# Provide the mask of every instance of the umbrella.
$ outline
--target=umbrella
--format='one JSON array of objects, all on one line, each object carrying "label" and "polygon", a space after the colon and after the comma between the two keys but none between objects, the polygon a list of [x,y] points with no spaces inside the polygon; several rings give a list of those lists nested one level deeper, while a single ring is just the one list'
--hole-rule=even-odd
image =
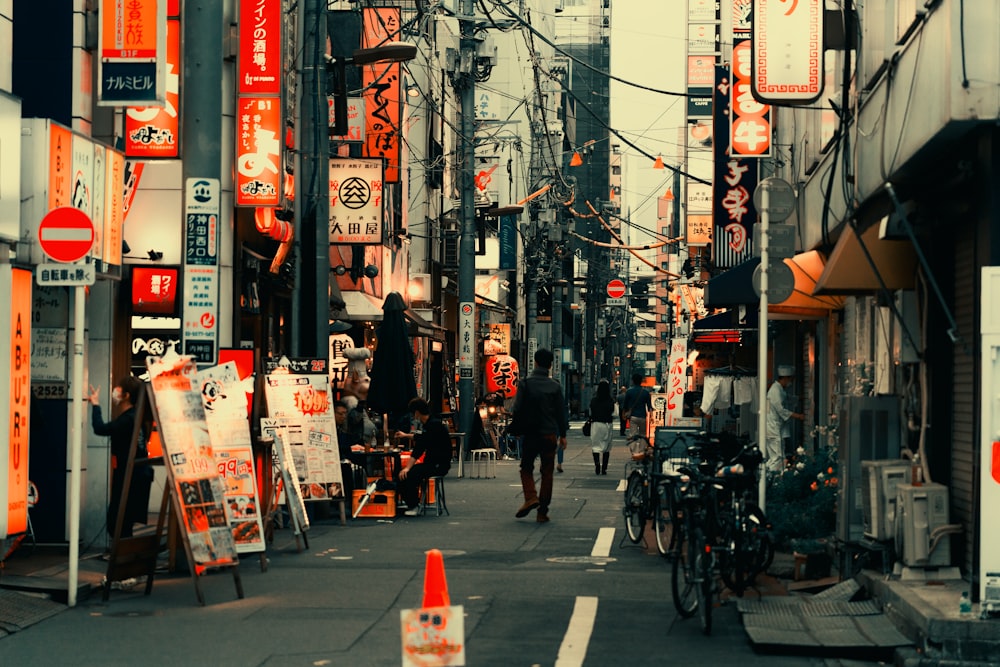
[{"label": "umbrella", "polygon": [[398,416],[406,412],[409,400],[417,396],[414,374],[415,362],[404,316],[405,304],[399,292],[391,292],[386,298],[382,307],[384,315],[382,323],[376,330],[377,345],[373,355],[367,406],[377,412]]}]

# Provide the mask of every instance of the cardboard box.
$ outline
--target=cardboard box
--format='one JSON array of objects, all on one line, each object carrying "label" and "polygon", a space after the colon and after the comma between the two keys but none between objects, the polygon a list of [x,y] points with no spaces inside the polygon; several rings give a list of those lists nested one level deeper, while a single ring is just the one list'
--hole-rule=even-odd
[{"label": "cardboard box", "polygon": [[[386,517],[393,518],[396,514],[396,496],[395,491],[389,490],[373,492],[367,502],[357,517]],[[365,489],[358,489],[353,491],[352,498],[352,515],[356,511],[361,499],[365,494]]]}]

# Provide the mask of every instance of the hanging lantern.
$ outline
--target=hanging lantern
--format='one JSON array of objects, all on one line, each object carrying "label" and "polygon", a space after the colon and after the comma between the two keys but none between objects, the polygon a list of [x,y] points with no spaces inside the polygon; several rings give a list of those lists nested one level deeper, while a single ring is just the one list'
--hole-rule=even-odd
[{"label": "hanging lantern", "polygon": [[293,237],[293,225],[291,222],[282,220],[276,218],[273,225],[268,232],[268,236],[282,243],[291,241]]},{"label": "hanging lantern", "polygon": [[488,357],[485,372],[487,393],[501,393],[505,399],[516,398],[517,388],[519,380],[519,366],[517,360],[510,355],[502,354]]},{"label": "hanging lantern", "polygon": [[276,222],[275,212],[275,208],[271,207],[256,207],[254,213],[254,220],[256,229],[263,234],[268,234],[270,230]]}]

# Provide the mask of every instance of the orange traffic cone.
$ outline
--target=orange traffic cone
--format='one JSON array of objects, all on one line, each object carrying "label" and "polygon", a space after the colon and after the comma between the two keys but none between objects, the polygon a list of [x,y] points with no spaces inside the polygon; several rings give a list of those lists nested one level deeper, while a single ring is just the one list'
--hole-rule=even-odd
[{"label": "orange traffic cone", "polygon": [[450,606],[450,602],[444,568],[442,553],[436,549],[432,549],[427,552],[422,608],[435,607],[445,607]]}]

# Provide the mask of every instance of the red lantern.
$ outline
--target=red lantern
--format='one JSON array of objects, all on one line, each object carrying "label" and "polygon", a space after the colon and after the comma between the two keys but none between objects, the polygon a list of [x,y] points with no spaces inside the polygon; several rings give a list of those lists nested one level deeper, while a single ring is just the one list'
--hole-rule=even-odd
[{"label": "red lantern", "polygon": [[256,229],[263,234],[267,234],[276,222],[275,211],[275,207],[256,207],[254,213],[254,220]]},{"label": "red lantern", "polygon": [[519,379],[519,368],[517,360],[509,355],[496,355],[487,358],[486,367],[486,383],[487,393],[497,392],[503,395],[506,400],[516,396]]}]

